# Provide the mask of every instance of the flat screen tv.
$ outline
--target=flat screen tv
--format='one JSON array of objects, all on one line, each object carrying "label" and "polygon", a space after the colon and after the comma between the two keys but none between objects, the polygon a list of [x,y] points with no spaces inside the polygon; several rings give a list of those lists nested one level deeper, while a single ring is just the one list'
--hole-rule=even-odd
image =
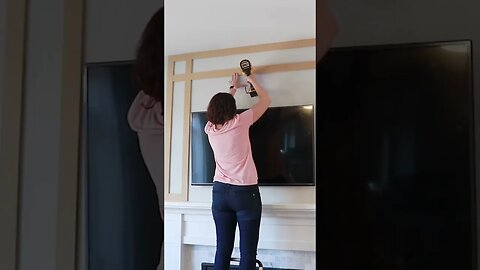
[{"label": "flat screen tv", "polygon": [[[253,157],[257,169],[259,185],[274,185],[283,186],[314,185],[315,181],[314,156],[314,105],[270,107],[260,119],[251,126],[249,131]],[[212,185],[215,167],[213,152],[204,131],[204,127],[207,121],[205,112],[192,112],[191,117],[191,179],[192,185]],[[245,110],[238,110],[239,114]]]},{"label": "flat screen tv", "polygon": [[477,269],[474,139],[474,124],[471,41],[466,41],[334,48],[317,64],[317,133],[317,244],[319,269],[333,269],[342,270],[365,269],[383,270],[442,269],[470,270]]}]

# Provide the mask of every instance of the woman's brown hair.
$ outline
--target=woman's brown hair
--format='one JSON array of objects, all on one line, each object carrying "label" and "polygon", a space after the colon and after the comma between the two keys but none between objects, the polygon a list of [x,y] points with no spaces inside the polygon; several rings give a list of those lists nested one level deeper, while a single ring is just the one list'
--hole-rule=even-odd
[{"label": "woman's brown hair", "polygon": [[134,67],[134,75],[135,81],[139,90],[143,90],[146,94],[152,97],[157,101],[161,102],[163,109],[164,107],[164,35],[164,9],[162,6],[150,19],[143,32],[136,51],[136,61]]},{"label": "woman's brown hair", "polygon": [[216,124],[223,124],[234,117],[236,114],[236,105],[234,97],[230,94],[221,92],[213,96],[208,105],[207,114],[207,118],[211,123]]}]

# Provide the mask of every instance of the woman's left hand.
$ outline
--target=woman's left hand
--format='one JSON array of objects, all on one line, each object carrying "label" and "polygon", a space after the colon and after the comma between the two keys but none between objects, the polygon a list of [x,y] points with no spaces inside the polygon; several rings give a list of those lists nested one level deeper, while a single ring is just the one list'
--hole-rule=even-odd
[{"label": "woman's left hand", "polygon": [[239,81],[239,75],[238,73],[234,73],[232,76],[231,84],[237,89],[241,87],[247,86],[242,84]]}]

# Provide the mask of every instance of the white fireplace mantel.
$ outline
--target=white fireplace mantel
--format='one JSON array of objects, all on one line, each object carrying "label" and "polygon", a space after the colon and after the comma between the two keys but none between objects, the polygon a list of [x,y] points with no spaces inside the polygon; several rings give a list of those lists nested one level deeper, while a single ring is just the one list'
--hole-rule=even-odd
[{"label": "white fireplace mantel", "polygon": [[[212,216],[210,203],[172,202],[165,202],[164,210],[165,214],[165,269],[176,269],[181,270],[183,262],[182,258],[184,246],[189,245],[215,246],[216,242],[215,231],[215,227]],[[273,205],[263,205],[262,210],[262,218],[260,230],[260,237],[258,249],[290,251],[315,251],[315,204],[294,204],[282,205],[277,204]],[[238,228],[235,245],[238,248]]]}]

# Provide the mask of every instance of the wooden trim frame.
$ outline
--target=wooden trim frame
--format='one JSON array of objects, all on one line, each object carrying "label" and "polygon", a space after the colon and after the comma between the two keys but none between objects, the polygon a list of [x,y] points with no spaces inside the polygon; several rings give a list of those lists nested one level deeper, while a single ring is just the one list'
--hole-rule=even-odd
[{"label": "wooden trim frame", "polygon": [[6,41],[5,52],[1,52],[5,57],[5,63],[0,63],[5,66],[3,92],[3,102],[0,106],[2,113],[2,127],[0,127],[2,134],[0,144],[0,199],[3,203],[0,203],[0,250],[0,269],[9,270],[15,270],[18,266],[18,239],[19,190],[21,158],[22,118],[22,109],[24,86],[25,58],[25,44],[27,12],[27,5],[26,0],[10,0],[5,3],[7,8],[6,13]]},{"label": "wooden trim frame", "polygon": [[56,241],[56,269],[76,270],[77,230],[78,190],[80,171],[79,152],[80,154],[80,136],[82,92],[83,50],[84,22],[84,0],[70,0],[64,2],[63,70],[62,79],[61,113],[59,167],[58,199]]},{"label": "wooden trim frame", "polygon": [[[190,126],[190,121],[192,89],[192,81],[212,78],[227,77],[236,72],[241,73],[240,68],[236,68],[216,70],[197,72],[193,72],[193,62],[197,59],[201,59],[261,52],[293,49],[316,46],[315,38],[283,42],[240,47],[183,54],[168,56],[168,62],[167,79],[165,105],[165,176],[165,201],[188,201],[189,176]],[[181,193],[172,193],[170,189],[171,183],[172,130],[174,86],[175,82],[185,82],[184,111],[183,139],[182,154],[183,154],[181,178],[174,181],[181,181]],[[293,71],[315,69],[316,65],[316,60],[310,61],[258,66],[254,67],[255,73],[267,73]],[[185,74],[175,74],[175,64],[178,62],[186,62]]]}]

